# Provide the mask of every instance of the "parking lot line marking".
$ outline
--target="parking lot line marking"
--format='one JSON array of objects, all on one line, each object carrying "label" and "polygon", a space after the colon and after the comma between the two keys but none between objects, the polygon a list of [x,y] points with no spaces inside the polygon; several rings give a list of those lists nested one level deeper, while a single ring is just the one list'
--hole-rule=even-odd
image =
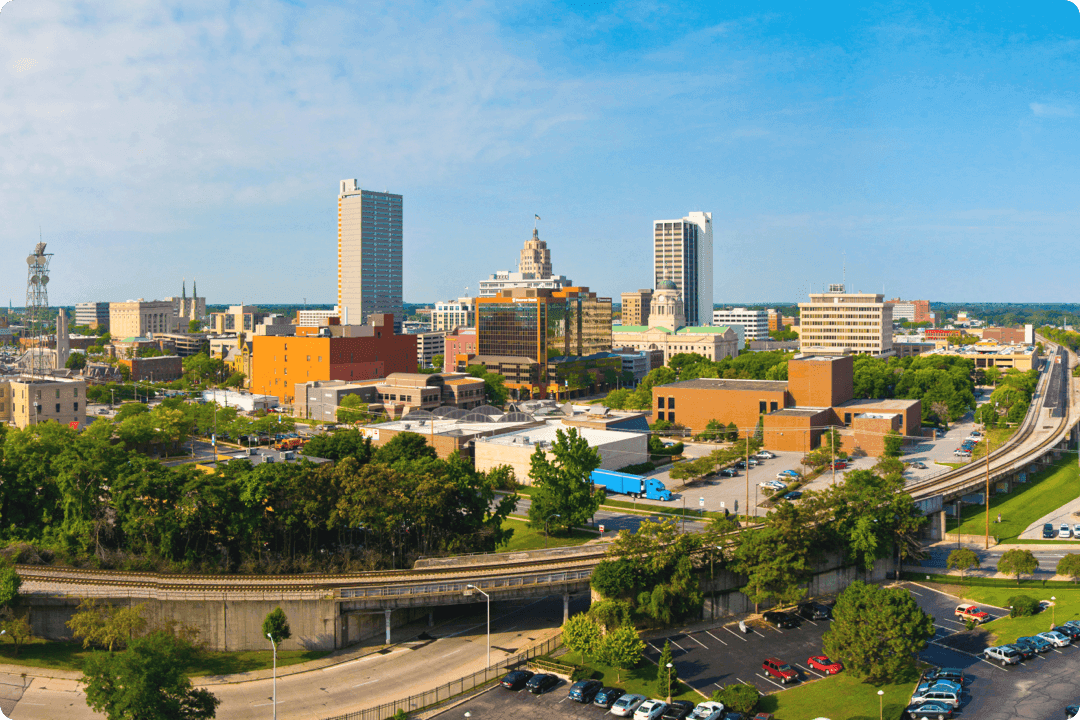
[{"label": "parking lot line marking", "polygon": [[745,642],[747,642],[747,640],[739,635],[740,634],[736,633],[725,626],[723,628],[741,640]]},{"label": "parking lot line marking", "polygon": [[728,644],[727,643],[711,633],[712,632],[706,631],[706,635],[707,634],[711,637],[719,642],[720,642],[726,646]]},{"label": "parking lot line marking", "polygon": [[675,646],[677,648],[685,652],[685,649],[676,642],[674,640],[670,640],[671,644]]},{"label": "parking lot line marking", "polygon": [[[764,635],[756,631],[755,629],[751,628],[752,632],[760,637],[764,637]],[[779,630],[776,631],[780,632]]]},{"label": "parking lot line marking", "polygon": [[802,666],[796,663],[796,666],[806,671],[819,677],[825,677],[822,675],[811,668]]},{"label": "parking lot line marking", "polygon": [[917,596],[922,596],[922,594],[909,589],[910,590],[908,591]]},{"label": "parking lot line marking", "polygon": [[817,623],[810,619],[806,619],[806,622],[808,622],[816,626],[817,626]]},{"label": "parking lot line marking", "polygon": [[707,647],[704,643],[702,643],[694,637],[692,636],[687,636],[689,637],[700,645],[704,648],[708,649],[708,645]]},{"label": "parking lot line marking", "polygon": [[780,684],[770,679],[770,678],[759,673],[757,676],[776,686],[782,690],[788,689],[786,685]]},{"label": "parking lot line marking", "polygon": [[651,647],[658,653],[659,653],[663,652],[658,648],[650,641],[648,644]]}]

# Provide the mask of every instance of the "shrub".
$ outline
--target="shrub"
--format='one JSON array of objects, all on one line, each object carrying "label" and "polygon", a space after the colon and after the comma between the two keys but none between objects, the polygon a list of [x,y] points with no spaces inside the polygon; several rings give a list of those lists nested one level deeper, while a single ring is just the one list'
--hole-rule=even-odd
[{"label": "shrub", "polygon": [[651,462],[643,462],[645,463],[634,464],[619,468],[617,472],[632,474],[637,474],[639,475],[647,472],[651,472],[656,469],[656,465]]},{"label": "shrub", "polygon": [[760,693],[755,687],[740,683],[727,685],[723,689],[715,691],[711,700],[723,703],[726,709],[745,714],[753,712],[757,707],[760,697]]},{"label": "shrub", "polygon": [[1010,617],[1024,617],[1031,616],[1039,612],[1040,607],[1037,600],[1027,595],[1018,595],[1008,598],[1008,604],[1011,608],[1010,613]]},{"label": "shrub", "polygon": [[606,560],[598,564],[594,570],[591,580],[591,586],[604,597],[613,599],[624,597],[632,593],[635,587],[634,571],[632,565],[624,559]]}]

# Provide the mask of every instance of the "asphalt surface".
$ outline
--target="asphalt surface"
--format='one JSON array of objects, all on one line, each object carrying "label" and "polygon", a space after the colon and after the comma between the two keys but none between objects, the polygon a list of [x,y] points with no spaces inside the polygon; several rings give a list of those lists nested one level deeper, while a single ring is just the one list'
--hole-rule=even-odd
[{"label": "asphalt surface", "polygon": [[[1062,540],[1062,546],[1040,550],[1038,545],[1024,546],[1031,551],[1040,564],[1034,577],[1041,579],[1048,579],[1056,574],[1056,567],[1059,560],[1068,554],[1080,553],[1080,541],[1076,541],[1076,550],[1069,548],[1068,543],[1074,541]],[[977,576],[992,576],[996,574],[996,566],[1001,557],[1009,548],[993,547],[988,550],[976,548],[969,545],[963,546],[973,550],[979,558],[981,567],[970,571],[966,574]],[[947,567],[947,559],[949,554],[956,549],[956,545],[937,545],[929,548],[929,556],[920,562],[921,567],[942,568]]]},{"label": "asphalt surface", "polygon": [[[594,528],[603,525],[605,530],[604,537],[612,537],[620,530],[628,530],[635,532],[644,520],[656,520],[647,516],[613,510],[600,509],[594,517]],[[527,495],[519,498],[516,508],[515,515],[527,516],[531,502]],[[688,519],[685,523],[686,532],[702,532],[706,524]],[[661,511],[665,508],[658,508],[642,505],[641,511],[646,512]],[[668,503],[666,508],[671,509],[679,506]]]}]

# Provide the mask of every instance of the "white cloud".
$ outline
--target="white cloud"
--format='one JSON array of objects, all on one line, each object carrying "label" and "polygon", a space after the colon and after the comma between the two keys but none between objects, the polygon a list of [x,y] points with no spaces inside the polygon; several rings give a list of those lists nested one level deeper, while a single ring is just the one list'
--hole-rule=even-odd
[{"label": "white cloud", "polygon": [[1055,118],[1066,117],[1075,117],[1075,111],[1070,107],[1050,104],[1038,103],[1030,103],[1030,108],[1033,114],[1037,117]]}]

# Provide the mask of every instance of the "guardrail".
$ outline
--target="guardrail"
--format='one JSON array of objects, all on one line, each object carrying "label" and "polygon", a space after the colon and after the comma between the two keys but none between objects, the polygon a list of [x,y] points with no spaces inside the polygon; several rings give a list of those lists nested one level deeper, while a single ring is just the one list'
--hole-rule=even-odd
[{"label": "guardrail", "polygon": [[480,671],[425,692],[363,710],[327,718],[324,720],[387,720],[399,712],[414,713],[470,691],[499,678],[508,671],[523,665],[533,658],[547,654],[561,646],[563,636],[559,633],[552,638],[539,645],[501,661]]},{"label": "guardrail", "polygon": [[464,592],[470,584],[483,590],[555,584],[587,579],[591,577],[592,569],[530,575],[516,576],[447,583],[436,583],[373,587],[345,588],[340,591],[340,598],[392,597],[410,595],[431,595]]}]

